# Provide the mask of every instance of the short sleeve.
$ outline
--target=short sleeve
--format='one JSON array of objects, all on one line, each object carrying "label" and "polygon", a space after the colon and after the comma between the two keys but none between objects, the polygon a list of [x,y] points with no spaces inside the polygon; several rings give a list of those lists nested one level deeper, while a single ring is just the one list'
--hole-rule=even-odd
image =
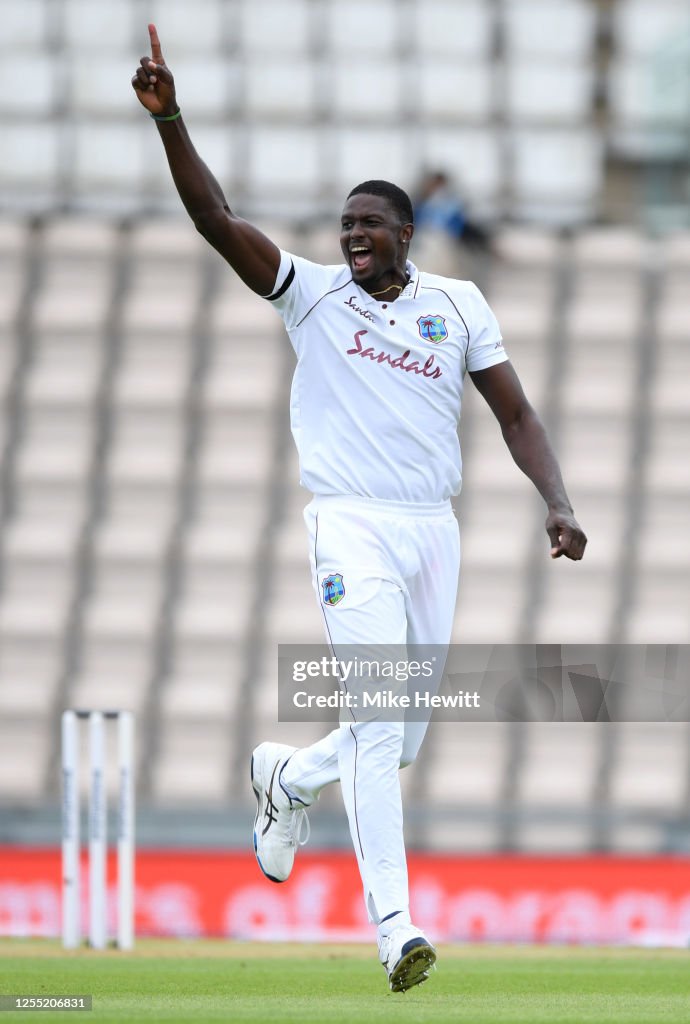
[{"label": "short sleeve", "polygon": [[481,292],[475,285],[471,285],[468,332],[469,340],[466,356],[466,367],[469,372],[478,371],[507,360],[508,356],[504,348],[503,341],[497,320]]},{"label": "short sleeve", "polygon": [[286,328],[290,330],[297,326],[310,310],[331,288],[335,273],[341,272],[339,268],[323,266],[281,250],[281,259],[273,291],[270,295],[265,297],[283,318]]}]

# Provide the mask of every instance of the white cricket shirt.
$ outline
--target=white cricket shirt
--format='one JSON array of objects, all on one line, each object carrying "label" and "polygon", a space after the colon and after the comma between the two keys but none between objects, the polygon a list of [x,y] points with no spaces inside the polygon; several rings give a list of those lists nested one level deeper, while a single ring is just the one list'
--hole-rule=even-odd
[{"label": "white cricket shirt", "polygon": [[291,390],[291,428],[299,453],[301,485],[316,494],[353,494],[377,499],[413,503],[440,502],[459,492],[461,485],[461,458],[458,432],[465,372],[481,370],[507,359],[497,321],[475,284],[420,272],[408,261],[409,283],[394,302],[380,302],[353,283],[349,266],[321,266],[283,251],[274,294],[268,297],[282,317],[298,359]]}]

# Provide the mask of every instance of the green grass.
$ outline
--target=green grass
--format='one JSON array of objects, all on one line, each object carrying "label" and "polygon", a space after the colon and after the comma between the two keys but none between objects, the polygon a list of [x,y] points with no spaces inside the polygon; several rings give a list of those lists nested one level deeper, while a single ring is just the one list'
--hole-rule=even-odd
[{"label": "green grass", "polygon": [[[93,1012],[86,1015],[87,1024],[123,1022],[231,1022],[297,1024],[361,1024],[390,1020],[398,1024],[453,1022],[478,1024],[649,1024],[690,1021],[690,952],[669,950],[658,951],[514,947],[440,947],[438,969],[427,983],[404,994],[390,994],[373,946],[332,946],[266,945],[225,942],[140,941],[134,954],[82,950],[66,954],[55,941],[0,940],[0,995],[93,994]],[[5,1012],[0,1015],[0,1024],[29,1019],[79,1021],[85,1018],[74,1012]]]}]

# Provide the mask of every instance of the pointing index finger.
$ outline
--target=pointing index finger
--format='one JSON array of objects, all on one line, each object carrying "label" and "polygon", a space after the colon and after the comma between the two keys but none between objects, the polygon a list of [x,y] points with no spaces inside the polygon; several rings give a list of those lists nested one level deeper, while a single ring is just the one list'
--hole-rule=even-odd
[{"label": "pointing index finger", "polygon": [[153,61],[157,64],[163,64],[164,62],[160,43],[155,25],[151,23],[148,27],[151,45],[151,54]]}]

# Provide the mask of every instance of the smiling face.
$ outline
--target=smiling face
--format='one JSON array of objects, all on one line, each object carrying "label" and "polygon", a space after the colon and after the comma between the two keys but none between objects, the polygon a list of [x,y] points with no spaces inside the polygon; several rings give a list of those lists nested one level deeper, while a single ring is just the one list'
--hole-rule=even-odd
[{"label": "smiling face", "polygon": [[413,225],[402,223],[400,216],[386,197],[359,192],[347,200],[342,214],[340,242],[345,259],[351,269],[353,281],[369,293],[384,291],[395,284],[404,284],[406,277],[406,262],[408,245],[413,233]]}]

